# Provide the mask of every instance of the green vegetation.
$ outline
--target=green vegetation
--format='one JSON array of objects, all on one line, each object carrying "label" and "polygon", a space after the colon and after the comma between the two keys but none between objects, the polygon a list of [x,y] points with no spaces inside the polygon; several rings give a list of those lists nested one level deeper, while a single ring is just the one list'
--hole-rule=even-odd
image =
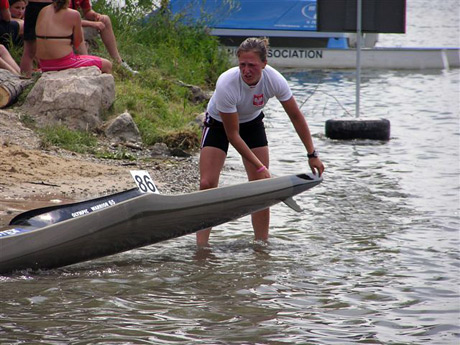
[{"label": "green vegetation", "polygon": [[98,158],[120,160],[136,160],[135,156],[122,147],[116,151],[109,151],[99,146],[96,134],[85,131],[71,130],[65,126],[61,125],[55,125],[53,126],[48,126],[37,130],[40,136],[42,148],[48,148],[52,146],[60,147],[69,151],[80,153],[87,153],[92,154]]},{"label": "green vegetation", "polygon": [[[190,89],[182,86],[180,82],[198,86],[204,90],[212,89],[219,75],[230,66],[227,54],[220,47],[217,39],[207,34],[204,26],[186,26],[180,23],[180,18],[171,16],[167,9],[160,10],[146,20],[146,15],[155,8],[153,0],[126,0],[126,5],[122,8],[112,7],[102,0],[92,1],[93,7],[97,12],[109,15],[112,21],[120,53],[124,60],[141,73],[133,75],[115,64],[113,73],[116,86],[116,99],[114,105],[103,117],[107,119],[127,111],[131,114],[139,129],[144,145],[152,145],[157,142],[164,142],[171,148],[191,149],[199,147],[199,127],[191,124],[199,113],[204,111],[206,103],[196,104],[190,101]],[[42,138],[46,144],[52,144],[77,152],[93,150],[93,136],[77,132],[73,134],[63,128],[54,127],[42,130]],[[92,46],[89,53],[111,59],[99,38],[96,48]],[[21,53],[14,51],[14,55],[18,61]]]},{"label": "green vegetation", "polygon": [[[143,0],[139,1],[127,0],[124,8],[113,8],[104,1],[100,0],[92,3],[96,11],[107,14],[111,17],[121,56],[140,74],[134,76],[119,67],[115,67],[114,74],[116,85],[116,99],[112,112],[117,115],[127,110],[133,117],[140,130],[144,144],[151,145],[157,142],[165,142],[169,147],[178,145],[183,149],[197,148],[200,129],[190,125],[198,114],[204,111],[206,104],[195,104],[190,101],[190,90],[178,82],[200,86],[204,90],[213,88],[219,74],[229,67],[228,57],[219,46],[218,40],[206,33],[205,26],[186,26],[180,23],[180,17],[172,17],[168,10],[158,10],[154,15],[146,16],[154,7],[152,0]],[[93,53],[109,58],[102,41]]]},{"label": "green vegetation", "polygon": [[49,126],[38,130],[43,147],[48,147],[52,145],[61,147],[67,150],[79,153],[93,153],[97,145],[97,139],[91,132],[77,131],[73,131],[62,125],[55,126]]}]

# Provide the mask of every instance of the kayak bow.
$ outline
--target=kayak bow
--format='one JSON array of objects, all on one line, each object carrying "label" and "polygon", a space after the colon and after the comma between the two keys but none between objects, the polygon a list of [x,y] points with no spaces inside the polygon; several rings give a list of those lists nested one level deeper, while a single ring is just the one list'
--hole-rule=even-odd
[{"label": "kayak bow", "polygon": [[240,184],[177,195],[163,195],[151,193],[142,193],[136,189],[77,203],[48,207],[25,212],[15,217],[6,228],[0,229],[0,274],[23,269],[46,269],[60,267],[110,255],[178,237],[233,220],[266,208],[288,199],[321,183],[322,178],[309,174],[299,174],[254,181]]}]

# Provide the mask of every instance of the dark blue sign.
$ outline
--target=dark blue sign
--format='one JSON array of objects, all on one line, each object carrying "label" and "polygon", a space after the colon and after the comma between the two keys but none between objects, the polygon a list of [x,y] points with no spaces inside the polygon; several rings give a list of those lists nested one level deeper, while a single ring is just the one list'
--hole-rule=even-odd
[{"label": "dark blue sign", "polygon": [[170,0],[170,7],[173,14],[182,16],[185,21],[200,23],[205,25],[214,29],[240,29],[251,30],[255,29],[272,30],[309,31],[317,31],[316,0],[281,0],[277,1],[271,0],[243,0],[239,1],[233,0]]}]

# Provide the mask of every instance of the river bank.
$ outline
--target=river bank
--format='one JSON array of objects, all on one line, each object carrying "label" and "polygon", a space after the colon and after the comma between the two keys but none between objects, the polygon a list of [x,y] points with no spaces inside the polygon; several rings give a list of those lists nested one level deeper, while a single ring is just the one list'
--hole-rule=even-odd
[{"label": "river bank", "polygon": [[[160,192],[166,194],[187,193],[197,189],[199,175],[197,161],[197,157],[193,156],[188,158],[168,157],[153,158],[149,150],[135,150],[136,160],[123,160],[99,159],[89,155],[82,155],[55,148],[44,149],[40,147],[40,139],[34,131],[24,126],[19,120],[19,115],[14,111],[0,110],[0,226],[5,226],[17,214],[28,209],[87,199],[136,187],[130,174],[129,170],[147,170],[155,182]],[[101,141],[101,145],[108,144]]]}]

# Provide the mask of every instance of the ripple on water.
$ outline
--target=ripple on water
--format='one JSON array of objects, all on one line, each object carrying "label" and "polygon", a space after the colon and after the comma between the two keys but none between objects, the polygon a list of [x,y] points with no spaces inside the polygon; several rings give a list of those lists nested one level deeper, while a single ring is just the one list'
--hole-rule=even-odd
[{"label": "ripple on water", "polygon": [[[451,70],[446,72],[422,72],[364,71],[361,116],[384,117],[391,121],[392,139],[388,142],[354,141],[348,143],[324,138],[324,122],[328,119],[348,115],[354,108],[354,75],[352,71],[316,71],[293,74],[289,81],[310,123],[316,144],[327,167],[323,184],[294,198],[305,211],[296,213],[281,203],[273,208],[270,244],[253,243],[251,223],[249,217],[220,226],[212,231],[210,250],[196,252],[193,235],[101,259],[55,270],[36,272],[22,272],[0,279],[0,336],[4,342],[83,343],[248,344],[259,343],[282,344],[431,344],[448,345],[460,342],[460,328],[458,323],[460,262],[459,213],[459,116],[458,91],[459,72]],[[278,104],[272,101],[266,113],[267,130],[271,147],[271,171],[277,175],[308,171],[305,152]],[[239,156],[231,149],[221,181],[224,185],[244,181],[245,175]],[[419,8],[433,8],[431,1],[416,1]],[[453,5],[454,1],[445,1],[435,9]]]}]

